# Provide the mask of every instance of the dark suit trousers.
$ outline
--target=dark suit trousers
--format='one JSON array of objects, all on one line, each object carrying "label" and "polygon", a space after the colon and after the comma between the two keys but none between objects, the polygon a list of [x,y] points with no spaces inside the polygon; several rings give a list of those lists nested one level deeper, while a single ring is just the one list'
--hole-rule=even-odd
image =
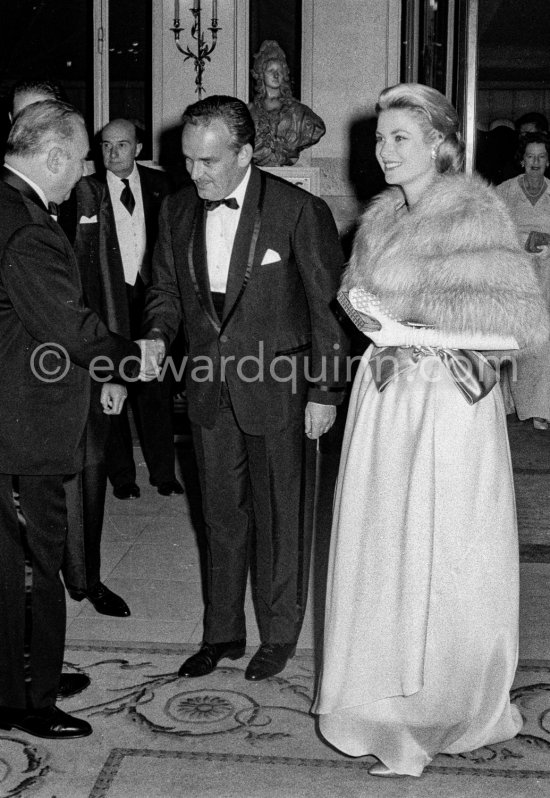
[{"label": "dark suit trousers", "polygon": [[81,473],[75,475],[66,481],[65,486],[69,529],[63,567],[63,576],[68,592],[77,599],[95,591],[99,587],[101,559],[101,538],[103,525],[107,478],[106,466],[104,462],[98,462],[86,466]]},{"label": "dark suit trousers", "polygon": [[147,383],[128,385],[128,398],[121,414],[113,417],[107,447],[108,477],[115,488],[136,481],[136,468],[133,455],[133,443],[128,414],[127,402],[130,402],[144,456],[149,472],[151,484],[157,484],[175,479],[175,455],[173,435],[172,408],[172,380],[168,377],[161,382],[157,380]]},{"label": "dark suit trousers", "polygon": [[[173,374],[169,368],[162,382],[157,380],[147,383],[128,383],[128,398],[120,415],[111,417],[111,429],[107,445],[106,457],[109,479],[115,488],[136,481],[136,470],[133,454],[133,444],[128,415],[128,401],[131,405],[140,441],[152,484],[175,480],[175,457],[172,416],[173,402],[172,398]],[[130,320],[131,335],[133,339],[139,338],[144,300],[145,288],[139,276],[134,287],[126,285]]]},{"label": "dark suit trousers", "polygon": [[67,527],[63,476],[18,476],[0,473],[0,706],[16,708],[45,708],[55,703],[63,661],[66,615],[64,588],[59,575],[64,551]]},{"label": "dark suit trousers", "polygon": [[201,485],[207,547],[207,574],[204,640],[213,644],[246,637],[244,606],[249,562],[251,566],[254,601],[262,643],[296,643],[305,611],[311,544],[313,498],[314,444],[304,438],[303,416],[287,429],[274,431],[262,436],[246,435],[237,424],[225,389],[217,422],[212,430],[192,424],[194,441]]}]

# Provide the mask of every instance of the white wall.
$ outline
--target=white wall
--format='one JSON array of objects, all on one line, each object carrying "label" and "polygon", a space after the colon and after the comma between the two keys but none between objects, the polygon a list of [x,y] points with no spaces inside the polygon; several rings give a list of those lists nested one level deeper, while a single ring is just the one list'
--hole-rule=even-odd
[{"label": "white wall", "polygon": [[328,132],[315,149],[315,157],[345,157],[347,153],[347,135],[350,119],[373,109],[379,92],[387,85],[398,82],[399,22],[399,4],[388,0],[341,0],[337,2],[318,0],[314,5],[313,36],[313,106],[325,121]]},{"label": "white wall", "polygon": [[[327,132],[323,139],[303,156],[303,162],[321,167],[321,194],[331,197],[331,205],[340,223],[356,212],[346,174],[350,126],[354,120],[372,110],[381,88],[398,81],[400,41],[400,0],[303,0],[303,66],[302,97],[325,121]],[[177,51],[171,30],[174,11],[174,0],[156,0],[154,15],[154,84],[153,88],[155,128],[159,130],[177,124],[186,105],[196,100],[193,63]],[[211,63],[207,63],[203,81],[207,94],[226,93],[247,100],[249,59],[248,44],[248,3],[254,0],[218,0],[218,23],[222,28]],[[187,27],[181,38],[182,43],[193,45],[189,31],[191,19],[189,0],[181,0],[181,24]],[[209,26],[211,1],[202,0]]]},{"label": "white wall", "polygon": [[[153,113],[157,147],[161,129],[178,124],[185,107],[200,98],[196,91],[194,62],[179,52],[174,41],[174,35],[170,29],[173,25],[174,11],[174,0],[156,0],[153,12]],[[228,94],[246,99],[246,87],[244,83],[248,61],[248,32],[247,3],[242,0],[218,0],[218,25],[223,29],[219,32],[217,45],[206,64],[203,78],[204,96],[215,93]],[[180,0],[180,24],[186,28],[180,36],[180,44],[197,53],[196,41],[191,38],[190,30],[193,17],[190,12],[191,0]],[[211,0],[202,0],[203,10],[203,25],[210,26]],[[211,44],[211,33],[205,30],[205,42]]]},{"label": "white wall", "polygon": [[312,107],[325,121],[327,133],[315,147],[310,150],[311,164],[321,169],[321,192],[330,205],[340,230],[344,230],[352,224],[361,209],[348,179],[350,148],[350,129],[353,123],[368,115],[372,115],[378,95],[385,86],[399,82],[400,26],[400,0],[342,0],[335,2],[328,0],[310,0],[312,7]]}]

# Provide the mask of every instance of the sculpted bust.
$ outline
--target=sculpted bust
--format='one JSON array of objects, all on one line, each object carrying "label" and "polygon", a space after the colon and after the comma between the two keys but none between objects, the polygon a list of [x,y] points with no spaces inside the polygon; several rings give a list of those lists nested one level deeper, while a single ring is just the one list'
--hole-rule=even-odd
[{"label": "sculpted bust", "polygon": [[286,166],[295,164],[302,150],[315,144],[324,134],[326,129],[322,119],[307,106],[294,98],[291,93],[289,71],[285,54],[276,41],[267,40],[262,43],[259,51],[255,56],[252,74],[255,80],[255,96],[249,108],[256,127],[256,143],[253,159],[258,166]]}]

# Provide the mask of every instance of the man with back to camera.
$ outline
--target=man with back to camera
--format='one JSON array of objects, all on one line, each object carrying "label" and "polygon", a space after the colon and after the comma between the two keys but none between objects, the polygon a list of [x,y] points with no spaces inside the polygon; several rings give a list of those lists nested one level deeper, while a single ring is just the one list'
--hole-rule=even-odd
[{"label": "man with back to camera", "polygon": [[[65,489],[68,518],[68,532],[62,571],[66,588],[72,598],[78,601],[87,598],[98,613],[124,618],[130,615],[130,609],[124,600],[101,581],[101,545],[107,481],[105,453],[113,416],[121,412],[127,393],[126,387],[113,381],[103,385],[92,380],[90,410],[86,431],[86,449],[84,465],[81,471],[65,481]],[[77,257],[85,304],[97,313],[111,331],[130,337],[125,311],[127,298],[116,304],[111,301],[113,294],[113,280],[109,269],[101,263],[98,212],[105,189],[84,177],[79,180],[67,199],[57,208],[56,217],[73,247]],[[24,108],[31,103],[51,99],[63,100],[64,95],[61,86],[49,80],[25,80],[15,84],[12,89],[11,121]]]},{"label": "man with back to camera", "polygon": [[261,645],[247,666],[245,677],[256,682],[282,671],[295,649],[305,609],[311,533],[306,487],[310,479],[316,440],[330,429],[343,396],[345,368],[335,374],[335,360],[346,351],[346,339],[329,307],[340,281],[343,258],[334,221],[324,201],[251,165],[255,127],[246,105],[233,97],[214,96],[189,106],[183,117],[182,149],[193,184],[164,200],[159,221],[159,237],[153,263],[153,280],[147,296],[143,331],[150,340],[149,353],[160,361],[183,319],[188,354],[187,373],[188,408],[201,483],[208,558],[203,644],[198,652],[185,661],[178,672],[185,677],[201,677],[213,671],[220,659],[243,657],[246,641],[244,602],[252,543],[255,600]]},{"label": "man with back to camera", "polygon": [[61,675],[65,634],[65,603],[63,586],[59,577],[67,532],[64,480],[82,467],[84,436],[90,401],[90,368],[100,356],[102,380],[122,373],[126,362],[126,376],[134,379],[139,371],[140,346],[108,331],[97,315],[83,304],[77,263],[68,239],[48,211],[49,203],[63,203],[81,176],[89,145],[83,118],[72,106],[53,100],[31,104],[19,113],[10,131],[0,183],[0,402],[0,588],[0,729],[16,728],[35,736],[56,739],[86,736],[92,732],[89,724],[56,708],[55,700],[60,691],[65,697],[80,691],[82,674]]},{"label": "man with back to camera", "polygon": [[[135,123],[125,119],[114,119],[101,130],[100,139],[103,162],[106,172],[104,182],[94,175],[89,178],[90,183],[106,186],[98,212],[100,223],[101,251],[105,253],[112,284],[113,302],[124,319],[124,333],[133,338],[139,335],[146,287],[150,280],[151,257],[158,231],[158,215],[161,202],[169,190],[168,178],[162,171],[135,164],[143,145],[138,141]],[[129,395],[151,481],[160,494],[166,496],[183,493],[183,488],[175,476],[175,454],[172,419],[172,381],[170,372],[162,382],[140,383],[130,387]],[[107,469],[115,497],[122,499],[139,498],[140,492],[136,479],[136,470],[133,454],[133,445],[127,410],[125,406],[120,415],[112,419],[107,448]]]}]

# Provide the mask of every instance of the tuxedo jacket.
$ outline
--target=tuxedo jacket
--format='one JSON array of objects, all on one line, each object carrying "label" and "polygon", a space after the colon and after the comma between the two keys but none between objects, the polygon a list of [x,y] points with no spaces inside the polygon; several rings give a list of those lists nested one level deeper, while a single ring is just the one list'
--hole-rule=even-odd
[{"label": "tuxedo jacket", "polygon": [[327,404],[339,404],[343,397],[347,340],[331,308],[341,277],[343,258],[334,221],[326,202],[291,184],[252,166],[231,257],[223,317],[219,319],[212,303],[206,257],[204,204],[191,185],[166,198],[161,209],[158,240],[154,255],[152,283],[147,292],[143,335],[158,338],[159,331],[169,345],[182,321],[187,345],[186,385],[190,420],[209,429],[214,426],[218,414],[221,380],[226,381],[240,429],[250,434],[264,434],[302,420],[306,400]]},{"label": "tuxedo jacket", "polygon": [[95,357],[108,357],[116,373],[126,357],[134,358],[125,373],[132,375],[139,371],[139,346],[110,332],[97,315],[83,303],[81,282],[76,257],[69,241],[58,223],[53,220],[32,188],[8,169],[0,174],[0,380],[0,472],[14,474],[69,474],[77,472],[82,466],[84,432],[89,410],[91,381],[88,369]]},{"label": "tuxedo jacket", "polygon": [[[131,338],[124,282],[119,271],[110,268],[106,252],[105,236],[100,235],[101,209],[107,206],[105,199],[106,185],[84,176],[76,185],[68,200],[58,207],[58,220],[72,245],[77,259],[85,304],[96,312],[110,330]],[[100,403],[102,384],[92,380],[91,389],[90,411],[86,431],[86,451],[85,462],[87,466],[103,461],[112,418],[104,413]]]},{"label": "tuxedo jacket", "polygon": [[[112,204],[106,181],[94,175],[82,178],[77,184],[69,199],[60,206],[58,220],[73,246],[79,265],[85,303],[98,314],[110,330],[129,338],[133,337],[131,328],[126,287]],[[146,227],[147,248],[141,275],[146,279],[150,272],[151,253],[157,236],[160,204],[168,189],[168,181],[164,173],[138,165],[141,185]],[[86,447],[86,465],[102,461],[105,455],[105,448],[111,425],[111,417],[104,414],[100,405],[101,383],[93,383]]]}]

